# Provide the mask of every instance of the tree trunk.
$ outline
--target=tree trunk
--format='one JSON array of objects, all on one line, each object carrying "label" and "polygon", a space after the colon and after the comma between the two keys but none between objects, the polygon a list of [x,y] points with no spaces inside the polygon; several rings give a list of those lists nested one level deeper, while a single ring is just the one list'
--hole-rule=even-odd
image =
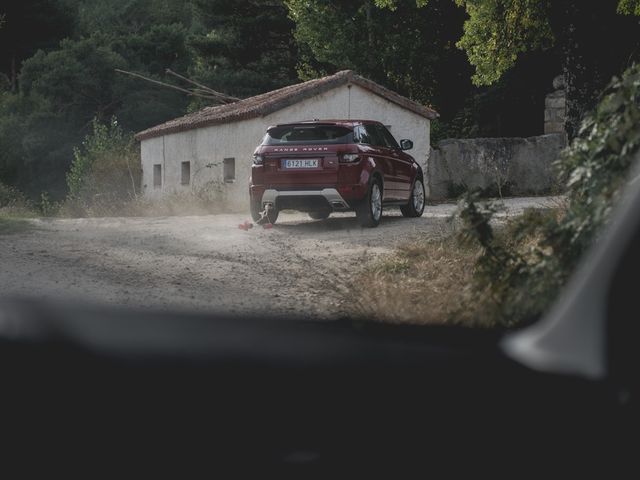
[{"label": "tree trunk", "polygon": [[370,0],[368,0],[365,5],[366,13],[367,24],[368,38],[369,47],[373,47],[374,39],[373,35],[372,14],[372,4]]},{"label": "tree trunk", "polygon": [[569,138],[575,137],[579,128],[579,124],[584,112],[589,96],[583,72],[585,68],[585,62],[580,41],[580,29],[582,28],[580,2],[575,0],[557,0],[552,3],[551,25],[556,39],[556,46],[560,51],[562,58],[562,74],[564,78],[566,92],[567,114],[565,127]]}]

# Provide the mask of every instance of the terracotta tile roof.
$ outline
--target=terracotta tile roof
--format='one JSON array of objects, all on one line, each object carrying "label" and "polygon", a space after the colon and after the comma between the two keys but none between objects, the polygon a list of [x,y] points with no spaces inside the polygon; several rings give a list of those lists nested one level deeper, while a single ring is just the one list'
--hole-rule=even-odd
[{"label": "terracotta tile roof", "polygon": [[138,141],[168,134],[214,125],[228,123],[267,115],[309,98],[349,83],[359,86],[402,107],[426,118],[433,119],[439,117],[438,113],[431,109],[406,98],[372,81],[357,75],[352,71],[346,70],[329,76],[286,87],[229,104],[205,108],[199,111],[167,122],[140,132],[135,136]]}]

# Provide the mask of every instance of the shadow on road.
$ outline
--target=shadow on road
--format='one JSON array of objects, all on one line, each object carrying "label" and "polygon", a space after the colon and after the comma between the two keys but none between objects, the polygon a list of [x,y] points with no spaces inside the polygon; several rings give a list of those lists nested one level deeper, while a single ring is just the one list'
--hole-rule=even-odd
[{"label": "shadow on road", "polygon": [[[276,223],[275,228],[283,232],[296,233],[312,233],[317,232],[362,230],[366,231],[371,229],[361,227],[356,217],[330,217],[325,220],[291,221],[290,223],[285,220],[281,223]],[[402,217],[396,216],[383,217],[378,228],[383,228],[390,224],[395,224],[409,220]]]}]

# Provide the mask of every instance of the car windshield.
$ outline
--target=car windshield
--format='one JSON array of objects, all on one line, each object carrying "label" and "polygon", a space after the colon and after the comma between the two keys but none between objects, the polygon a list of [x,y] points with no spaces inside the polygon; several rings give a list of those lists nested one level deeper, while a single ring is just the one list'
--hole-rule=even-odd
[{"label": "car windshield", "polygon": [[346,144],[352,142],[353,131],[349,128],[332,125],[315,125],[311,126],[305,125],[295,125],[291,126],[279,126],[268,130],[263,142],[264,145],[299,144],[309,143],[320,144]]},{"label": "car windshield", "polygon": [[155,311],[215,313],[228,316],[448,326],[505,330],[528,325],[547,314],[589,249],[600,241],[639,152],[640,30],[638,0],[571,2],[571,8],[555,8],[556,2],[465,0],[412,1],[242,0],[23,0],[0,3],[0,300],[22,298],[38,302],[85,303]]}]

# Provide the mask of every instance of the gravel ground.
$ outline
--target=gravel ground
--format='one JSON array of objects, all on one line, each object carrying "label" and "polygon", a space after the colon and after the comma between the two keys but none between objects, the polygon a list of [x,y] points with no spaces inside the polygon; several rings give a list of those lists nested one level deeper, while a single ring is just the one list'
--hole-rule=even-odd
[{"label": "gravel ground", "polygon": [[[237,314],[255,314],[268,313],[308,318],[336,318],[342,314],[344,302],[348,301],[350,277],[376,256],[390,252],[400,243],[421,237],[439,235],[451,228],[446,219],[455,211],[455,204],[442,204],[427,207],[421,219],[403,219],[397,210],[388,211],[377,229],[360,229],[353,214],[337,214],[324,221],[313,221],[301,213],[282,213],[276,226],[271,231],[257,227],[245,232],[237,226],[248,217],[236,214],[182,217],[144,218],[46,219],[31,220],[31,229],[0,235],[0,297],[20,297],[134,306],[139,308],[230,312]],[[555,206],[562,200],[556,197],[505,199],[506,211],[501,215],[510,216],[521,213],[525,208]]]}]

